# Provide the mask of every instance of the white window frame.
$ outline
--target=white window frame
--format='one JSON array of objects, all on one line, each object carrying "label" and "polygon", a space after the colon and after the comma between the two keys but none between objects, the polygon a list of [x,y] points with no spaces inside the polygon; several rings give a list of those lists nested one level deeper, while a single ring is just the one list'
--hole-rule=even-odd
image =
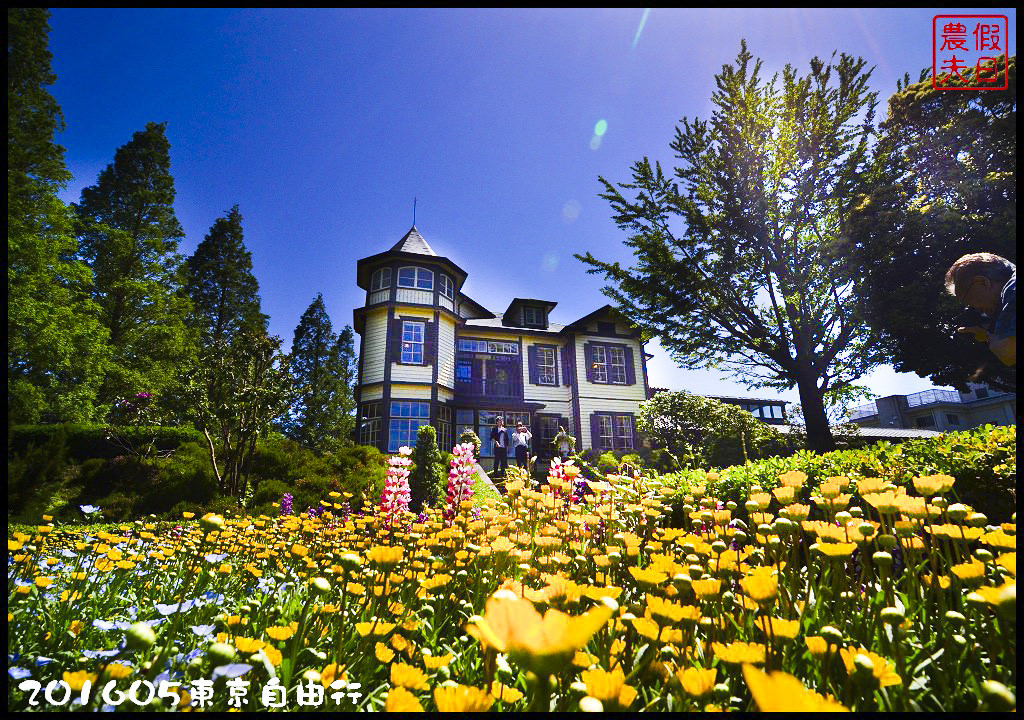
[{"label": "white window frame", "polygon": [[518,344],[514,342],[496,341],[488,341],[488,353],[495,354],[504,354],[515,355],[519,354]]},{"label": "white window frame", "polygon": [[371,291],[374,291],[391,288],[392,271],[390,267],[385,268],[380,268],[373,273],[371,280]]},{"label": "white window frame", "polygon": [[454,300],[454,285],[452,280],[446,274],[439,274],[439,287],[441,295],[450,299]]},{"label": "white window frame", "polygon": [[363,403],[362,420],[360,431],[360,440],[362,444],[376,446],[380,443],[381,416],[381,404],[379,401]]},{"label": "white window frame", "polygon": [[[405,266],[399,268],[398,283],[398,287],[425,290],[433,290],[433,272],[425,268],[413,266]],[[413,270],[411,284],[409,284],[403,276],[403,271]]]},{"label": "white window frame", "polygon": [[592,369],[592,382],[608,384],[607,360],[606,346],[597,344],[591,346],[591,353],[593,366]]},{"label": "white window frame", "polygon": [[608,356],[608,382],[611,384],[621,384],[625,385],[627,382],[625,352],[623,347],[607,346]]},{"label": "white window frame", "polygon": [[620,450],[633,449],[633,419],[627,415],[612,415],[613,429],[613,441],[614,449]]},{"label": "white window frame", "polygon": [[397,452],[401,446],[415,446],[419,427],[429,424],[430,405],[429,401],[390,401],[390,416],[388,452]]},{"label": "white window frame", "polygon": [[598,444],[601,450],[614,450],[614,424],[612,415],[598,414],[598,427],[599,433]]},{"label": "white window frame", "polygon": [[[418,321],[402,320],[401,361],[404,364],[425,364],[425,322]],[[417,331],[419,340],[416,339]]]},{"label": "white window frame", "polygon": [[[537,346],[537,376],[538,384],[543,385],[556,385],[557,350],[553,347]],[[548,357],[550,357],[550,362],[546,362]]]}]

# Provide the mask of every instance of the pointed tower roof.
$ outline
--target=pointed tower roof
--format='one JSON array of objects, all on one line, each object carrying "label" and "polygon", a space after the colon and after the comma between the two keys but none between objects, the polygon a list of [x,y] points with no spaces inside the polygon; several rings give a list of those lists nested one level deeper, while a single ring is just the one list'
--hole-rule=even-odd
[{"label": "pointed tower roof", "polygon": [[357,264],[357,286],[368,290],[371,272],[381,266],[397,261],[429,267],[436,267],[451,275],[456,284],[456,290],[460,290],[468,274],[447,257],[439,256],[425,240],[414,225],[395,245],[388,250],[359,260]]},{"label": "pointed tower roof", "polygon": [[437,257],[436,254],[426,241],[420,234],[414,225],[402,239],[397,242],[391,249],[391,253],[396,251],[433,256]]}]

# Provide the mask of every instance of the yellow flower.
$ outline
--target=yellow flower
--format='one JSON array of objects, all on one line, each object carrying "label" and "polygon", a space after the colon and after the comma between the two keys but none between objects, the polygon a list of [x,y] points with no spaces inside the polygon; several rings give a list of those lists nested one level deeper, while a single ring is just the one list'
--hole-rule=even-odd
[{"label": "yellow flower", "polygon": [[800,631],[800,620],[788,620],[772,617],[768,621],[772,634],[775,638],[794,639]]},{"label": "yellow flower", "polygon": [[913,484],[918,493],[922,495],[941,495],[946,493],[951,490],[956,480],[949,475],[937,474],[913,478]]},{"label": "yellow flower", "polygon": [[892,685],[901,685],[902,681],[899,675],[895,672],[894,667],[888,660],[863,648],[840,648],[840,654],[846,667],[847,673],[852,676],[855,671],[855,660],[858,655],[864,655],[872,662],[874,675],[882,688]]},{"label": "yellow flower", "polygon": [[983,543],[999,549],[1006,550],[1015,551],[1016,547],[1016,543],[1015,536],[1007,534],[1002,528],[995,531],[983,534],[980,538]]},{"label": "yellow flower", "polygon": [[822,636],[809,636],[804,638],[807,646],[812,655],[817,656],[824,655],[828,649],[828,643]]},{"label": "yellow flower", "polygon": [[982,596],[986,602],[997,607],[1004,602],[1011,604],[1015,604],[1015,581],[1007,581],[1002,585],[997,587],[987,586],[978,588],[975,592]]},{"label": "yellow flower", "polygon": [[799,488],[803,486],[807,480],[807,476],[804,472],[797,470],[791,470],[779,476],[780,483],[786,487]]},{"label": "yellow flower", "polygon": [[745,593],[753,600],[761,604],[768,604],[775,600],[778,594],[778,578],[774,573],[774,569],[770,567],[758,567],[749,576],[742,579],[740,583]]},{"label": "yellow flower", "polygon": [[125,678],[131,675],[133,671],[132,667],[123,663],[116,662],[108,665],[104,671],[104,677],[116,680]]},{"label": "yellow flower", "polygon": [[372,634],[376,636],[386,636],[397,626],[393,623],[391,623],[376,621],[378,622],[360,622],[355,625],[358,634],[363,637]]},{"label": "yellow flower", "polygon": [[42,576],[35,579],[35,585],[39,588],[47,588],[53,583],[54,579],[53,577],[46,576]]},{"label": "yellow flower", "polygon": [[380,642],[377,642],[375,646],[375,657],[382,663],[388,663],[392,661],[395,656],[395,652],[392,649]]},{"label": "yellow flower", "polygon": [[636,582],[643,585],[650,585],[654,586],[659,585],[667,581],[668,577],[666,573],[648,568],[643,569],[631,566],[627,569]]},{"label": "yellow flower", "polygon": [[324,687],[328,687],[337,679],[347,680],[344,670],[346,666],[341,666],[340,671],[336,663],[331,663],[326,666],[320,674],[321,676],[321,682]]},{"label": "yellow flower", "polygon": [[685,691],[690,695],[696,697],[700,697],[710,692],[713,688],[716,682],[717,674],[717,668],[705,669],[694,667],[690,667],[683,670],[677,671],[676,675]]},{"label": "yellow flower", "polygon": [[969,584],[979,583],[985,578],[985,564],[977,560],[972,561],[960,564],[953,565],[950,569],[953,574],[962,581]]},{"label": "yellow flower", "polygon": [[647,606],[647,610],[652,616],[661,618],[673,623],[678,622],[688,614],[686,609],[675,603],[653,595],[646,594]]},{"label": "yellow flower", "polygon": [[390,669],[390,678],[392,686],[403,687],[414,690],[424,690],[428,689],[425,672],[413,666],[401,663],[394,663]]},{"label": "yellow flower", "polygon": [[467,624],[466,631],[486,646],[511,654],[522,656],[547,667],[570,659],[575,651],[585,646],[593,634],[607,622],[613,612],[609,606],[602,605],[580,616],[573,617],[556,610],[550,610],[542,617],[530,602],[506,590],[499,590],[486,604],[484,615]]},{"label": "yellow flower", "polygon": [[367,559],[371,562],[386,567],[396,566],[402,559],[404,554],[404,549],[400,546],[374,546],[366,552]]},{"label": "yellow flower", "polygon": [[493,704],[494,698],[483,690],[470,686],[458,685],[454,687],[439,687],[434,690],[434,699],[439,712],[487,712]]},{"label": "yellow flower", "polygon": [[524,697],[523,693],[517,689],[503,685],[501,682],[496,680],[491,683],[490,694],[500,701],[509,704],[514,704]]},{"label": "yellow flower", "polygon": [[424,709],[418,699],[410,692],[402,687],[394,687],[389,692],[385,704],[385,712],[424,712]]},{"label": "yellow flower", "polygon": [[453,655],[449,653],[441,656],[431,656],[423,655],[424,666],[429,670],[433,670],[448,666],[453,659]]},{"label": "yellow flower", "polygon": [[69,630],[75,635],[79,634],[85,626],[85,623],[81,620],[75,620],[71,622]]},{"label": "yellow flower", "polygon": [[851,556],[857,547],[856,543],[834,542],[822,542],[817,545],[819,552],[828,557],[833,558],[843,558]]},{"label": "yellow flower", "polygon": [[89,673],[83,670],[72,672],[65,671],[62,675],[63,680],[65,681],[73,692],[81,692],[84,682],[88,681],[94,684],[98,677],[96,673]]},{"label": "yellow flower", "polygon": [[765,660],[766,646],[761,644],[736,641],[726,645],[716,642],[712,643],[712,648],[715,656],[723,662],[731,664],[763,664]]},{"label": "yellow flower", "polygon": [[743,667],[744,678],[758,707],[761,712],[844,712],[849,711],[840,704],[806,688],[800,680],[784,672],[773,671],[770,675],[746,663]]},{"label": "yellow flower", "polygon": [[1005,570],[1012,576],[1016,577],[1016,553],[1014,552],[1000,554],[995,560],[998,565]]},{"label": "yellow flower", "polygon": [[600,668],[584,671],[581,676],[589,695],[603,702],[617,701],[625,683],[625,677],[620,665],[613,671],[607,671]]},{"label": "yellow flower", "polygon": [[294,635],[295,631],[290,627],[271,626],[271,627],[266,628],[265,632],[271,639],[279,641],[287,640]]},{"label": "yellow flower", "polygon": [[657,622],[652,619],[646,618],[632,618],[632,624],[635,630],[642,636],[651,640],[658,640],[659,636],[660,628]]},{"label": "yellow flower", "polygon": [[702,600],[716,598],[721,592],[721,580],[716,578],[705,578],[707,579],[696,580],[691,582],[691,586],[698,599]]},{"label": "yellow flower", "polygon": [[258,639],[239,636],[234,638],[234,643],[236,648],[240,653],[249,654],[257,652],[267,644],[263,641]]}]

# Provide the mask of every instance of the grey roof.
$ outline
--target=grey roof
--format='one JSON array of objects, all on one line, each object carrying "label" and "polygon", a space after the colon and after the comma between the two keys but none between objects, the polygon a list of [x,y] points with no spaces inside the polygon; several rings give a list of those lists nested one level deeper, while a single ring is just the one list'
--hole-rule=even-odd
[{"label": "grey roof", "polygon": [[436,254],[426,241],[419,233],[414,225],[402,239],[391,248],[391,252],[398,251],[433,256],[437,256]]},{"label": "grey roof", "polygon": [[[867,438],[876,438],[880,439],[891,438],[918,438],[935,437],[942,434],[941,432],[921,429],[901,428],[885,428],[865,427],[857,426],[857,436]],[[799,432],[803,429],[791,425],[776,425],[775,428],[784,433]]]},{"label": "grey roof", "polygon": [[566,326],[562,324],[554,323],[549,323],[547,328],[535,328],[533,327],[523,328],[516,326],[502,325],[502,313],[495,313],[495,318],[472,318],[464,320],[467,328],[482,328],[498,330],[511,333],[533,333],[540,332],[554,334],[561,332]]}]

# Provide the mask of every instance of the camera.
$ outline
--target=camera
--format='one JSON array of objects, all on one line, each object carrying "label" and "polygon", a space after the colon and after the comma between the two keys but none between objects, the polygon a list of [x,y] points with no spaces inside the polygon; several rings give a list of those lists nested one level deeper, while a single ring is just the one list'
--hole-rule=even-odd
[{"label": "camera", "polygon": [[[955,328],[976,326],[991,330],[991,319],[976,310],[972,308],[966,308],[956,315],[954,321]],[[978,342],[972,333],[963,333],[954,331],[952,338],[954,341],[971,343]]]}]

